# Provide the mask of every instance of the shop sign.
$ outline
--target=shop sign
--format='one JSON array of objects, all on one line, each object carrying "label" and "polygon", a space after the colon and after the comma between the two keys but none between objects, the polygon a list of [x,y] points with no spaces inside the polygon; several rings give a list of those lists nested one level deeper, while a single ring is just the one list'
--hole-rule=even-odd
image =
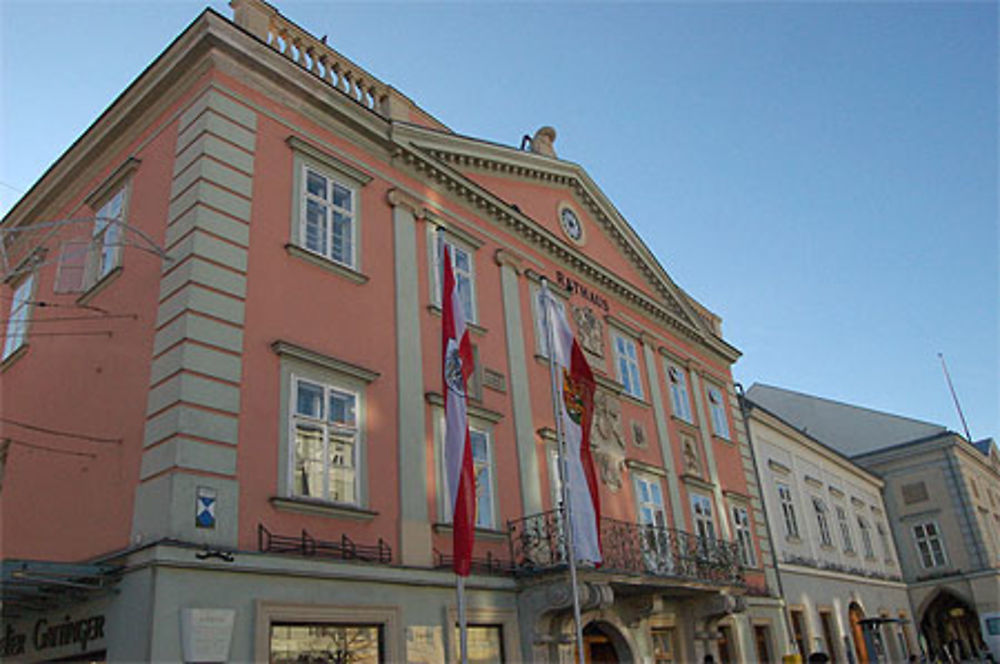
[{"label": "shop sign", "polygon": [[608,314],[610,310],[607,299],[598,293],[593,291],[583,284],[558,270],[556,276],[558,285],[571,294],[577,294],[601,309]]},{"label": "shop sign", "polygon": [[[29,654],[37,654],[54,655],[53,650],[67,650],[85,653],[98,647],[103,647],[105,622],[105,615],[92,615],[78,620],[66,614],[61,620],[43,616],[32,623],[26,623],[20,631],[12,622],[5,625],[0,640],[0,657],[14,657]],[[30,628],[24,629],[29,624]]]}]

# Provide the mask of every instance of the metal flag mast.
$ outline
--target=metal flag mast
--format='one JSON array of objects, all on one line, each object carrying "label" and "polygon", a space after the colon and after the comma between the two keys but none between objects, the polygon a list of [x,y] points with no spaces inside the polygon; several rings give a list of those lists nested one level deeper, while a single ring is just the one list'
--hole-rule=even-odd
[{"label": "metal flag mast", "polygon": [[569,476],[565,438],[562,419],[561,396],[555,363],[554,341],[554,332],[549,313],[550,297],[547,278],[541,277],[541,289],[544,308],[544,317],[547,345],[552,399],[557,438],[557,446],[560,462],[560,474],[562,482],[562,507],[560,513],[565,540],[566,557],[569,565],[571,589],[578,656],[580,664],[585,662],[581,615],[577,584],[576,561],[571,523],[569,487]]},{"label": "metal flag mast", "polygon": [[938,356],[941,362],[942,368],[958,414],[962,423],[967,440],[971,443],[973,442],[964,414],[962,410],[956,393],[951,380],[943,354],[939,352]]}]

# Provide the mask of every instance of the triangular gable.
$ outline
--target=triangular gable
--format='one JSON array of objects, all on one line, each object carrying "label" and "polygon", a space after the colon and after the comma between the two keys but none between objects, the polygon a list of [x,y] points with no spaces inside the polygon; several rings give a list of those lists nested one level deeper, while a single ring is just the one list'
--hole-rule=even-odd
[{"label": "triangular gable", "polygon": [[[533,234],[544,233],[545,244],[551,243],[555,252],[564,256],[574,254],[584,261],[591,261],[604,278],[624,280],[632,290],[644,293],[669,315],[674,327],[735,361],[740,353],[720,338],[718,318],[696,303],[675,284],[651,252],[583,168],[575,163],[523,151],[477,139],[394,123],[393,136],[397,143],[415,151],[411,158],[421,157],[434,163],[437,178],[458,180],[502,207],[504,214],[522,217]],[[578,247],[560,231],[555,202],[559,200],[569,200],[578,214],[584,215],[590,233],[598,232],[617,254],[626,271],[609,269],[588,257],[586,248]],[[548,191],[549,210],[522,210],[511,207],[511,192],[521,191],[526,186]],[[511,183],[504,188],[501,179]]]}]

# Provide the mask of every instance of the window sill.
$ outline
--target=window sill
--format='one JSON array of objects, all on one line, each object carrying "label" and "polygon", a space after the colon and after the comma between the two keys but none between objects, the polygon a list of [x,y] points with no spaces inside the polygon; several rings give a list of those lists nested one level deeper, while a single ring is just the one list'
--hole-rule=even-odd
[{"label": "window sill", "polygon": [[343,518],[366,521],[374,519],[378,514],[377,512],[350,505],[326,502],[302,498],[276,497],[270,499],[272,506],[278,510],[338,518]]},{"label": "window sill", "polygon": [[825,551],[831,551],[829,552],[835,551],[835,547],[831,544],[822,544],[821,543],[820,548]]},{"label": "window sill", "polygon": [[289,243],[284,246],[289,255],[303,260],[347,279],[357,284],[364,284],[368,282],[369,277],[351,268],[346,266],[294,244]]},{"label": "window sill", "polygon": [[7,357],[0,362],[0,373],[4,372],[19,359],[26,354],[30,346],[28,343],[23,343]]},{"label": "window sill", "polygon": [[[507,532],[490,528],[475,527],[475,539],[494,542],[506,542],[508,538]],[[434,532],[437,534],[451,535],[453,532],[453,526],[449,523],[435,523],[432,527]]]},{"label": "window sill", "polygon": [[685,429],[692,433],[697,433],[699,430],[698,426],[692,422],[691,422],[676,415],[671,415],[670,417],[673,422],[677,423],[680,427]]},{"label": "window sill", "polygon": [[646,408],[648,408],[652,405],[647,401],[642,398],[634,396],[628,393],[623,390],[621,396],[624,400],[634,405]]},{"label": "window sill", "polygon": [[76,300],[76,304],[81,305],[85,305],[94,299],[97,295],[108,287],[112,282],[116,280],[123,270],[122,266],[118,265],[107,274],[82,293]]},{"label": "window sill", "polygon": [[[479,336],[487,335],[488,329],[474,322],[466,320],[466,324],[468,328]],[[433,315],[438,316],[442,316],[442,310],[440,306],[436,304],[431,304],[427,306],[428,311]]]},{"label": "window sill", "polygon": [[786,542],[793,544],[801,544],[802,540],[799,536],[787,535],[785,537]]},{"label": "window sill", "polygon": [[736,445],[735,441],[730,438],[720,435],[716,433],[712,433],[712,438],[717,441],[730,446],[734,446]]}]

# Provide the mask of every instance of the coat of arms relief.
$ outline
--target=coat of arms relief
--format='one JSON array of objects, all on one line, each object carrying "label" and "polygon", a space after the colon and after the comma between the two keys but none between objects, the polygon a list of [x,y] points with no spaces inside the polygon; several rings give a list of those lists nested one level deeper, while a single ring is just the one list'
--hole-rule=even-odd
[{"label": "coat of arms relief", "polygon": [[604,339],[603,322],[590,307],[578,306],[572,306],[572,315],[577,327],[578,339],[583,349],[588,353],[599,358],[604,358]]}]

